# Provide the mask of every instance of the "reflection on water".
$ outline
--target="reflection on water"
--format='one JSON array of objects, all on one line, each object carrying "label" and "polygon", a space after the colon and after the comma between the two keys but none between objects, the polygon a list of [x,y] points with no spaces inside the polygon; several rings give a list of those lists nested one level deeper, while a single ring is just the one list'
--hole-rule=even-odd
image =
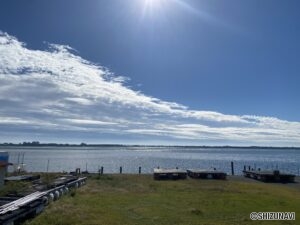
[{"label": "reflection on water", "polygon": [[10,156],[10,162],[14,163],[21,162],[24,153],[24,161],[27,171],[38,172],[43,172],[47,170],[47,163],[49,159],[49,171],[53,172],[72,171],[76,168],[87,169],[91,172],[96,172],[103,165],[105,173],[118,173],[121,165],[124,173],[137,173],[140,165],[143,173],[151,173],[154,167],[169,168],[173,168],[177,167],[185,169],[192,168],[206,168],[215,167],[230,174],[230,162],[234,161],[236,174],[241,174],[244,165],[249,165],[259,167],[263,169],[274,169],[276,168],[299,175],[300,159],[300,150],[294,149],[249,149],[227,148],[215,148],[161,147],[25,147],[21,146],[19,147],[1,147],[0,151],[8,151]]}]

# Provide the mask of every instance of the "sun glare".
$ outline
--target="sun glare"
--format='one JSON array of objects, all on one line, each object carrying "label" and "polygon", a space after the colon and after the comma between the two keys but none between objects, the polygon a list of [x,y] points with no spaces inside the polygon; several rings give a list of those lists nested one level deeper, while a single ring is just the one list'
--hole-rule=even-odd
[{"label": "sun glare", "polygon": [[160,3],[161,0],[143,0],[145,1],[145,5],[149,6],[150,7],[154,6]]},{"label": "sun glare", "polygon": [[148,11],[152,12],[156,10],[160,10],[161,9],[161,5],[163,0],[144,0],[144,11]]}]

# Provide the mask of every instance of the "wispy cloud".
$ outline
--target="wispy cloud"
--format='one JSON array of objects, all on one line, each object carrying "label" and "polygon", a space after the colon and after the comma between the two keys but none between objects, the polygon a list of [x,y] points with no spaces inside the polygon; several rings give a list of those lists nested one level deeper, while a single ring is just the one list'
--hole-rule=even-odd
[{"label": "wispy cloud", "polygon": [[0,134],[7,139],[10,136],[20,140],[30,137],[37,137],[46,140],[48,135],[55,136],[55,132],[65,132],[65,139],[71,139],[73,133],[80,134],[82,140],[97,142],[108,140],[112,142],[119,142],[122,135],[122,141],[128,137],[132,143],[152,140],[157,143],[164,142],[194,144],[207,144],[222,143],[252,145],[300,145],[300,123],[281,120],[277,118],[243,115],[227,115],[217,112],[192,110],[183,105],[158,99],[133,90],[126,86],[126,78],[113,75],[106,68],[83,59],[69,46],[49,44],[45,50],[34,50],[27,48],[26,44],[5,33],[0,33]]}]

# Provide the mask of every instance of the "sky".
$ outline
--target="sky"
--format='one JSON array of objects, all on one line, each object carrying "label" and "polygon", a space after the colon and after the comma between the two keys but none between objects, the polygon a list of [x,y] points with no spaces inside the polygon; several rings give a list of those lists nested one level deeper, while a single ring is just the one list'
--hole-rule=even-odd
[{"label": "sky", "polygon": [[93,0],[86,1],[72,0],[30,0],[26,1],[4,0],[0,2],[0,142],[17,142],[30,141],[73,143],[160,144],[173,145],[219,145],[300,146],[300,106],[299,102],[300,66],[300,2],[296,0],[281,1],[277,0],[226,1],[212,0]]}]

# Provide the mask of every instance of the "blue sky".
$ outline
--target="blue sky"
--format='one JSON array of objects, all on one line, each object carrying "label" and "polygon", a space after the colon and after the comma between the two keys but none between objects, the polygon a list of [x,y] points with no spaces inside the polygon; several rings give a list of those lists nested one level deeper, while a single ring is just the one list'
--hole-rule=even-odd
[{"label": "blue sky", "polygon": [[[300,71],[300,28],[299,1],[234,1],[163,0],[57,1],[11,1],[0,2],[0,26],[2,40],[0,56],[0,91],[2,96],[0,113],[1,141],[24,141],[32,140],[66,142],[112,143],[187,144],[282,145],[289,146],[300,145],[299,121]],[[37,104],[20,104],[29,101]]]}]

